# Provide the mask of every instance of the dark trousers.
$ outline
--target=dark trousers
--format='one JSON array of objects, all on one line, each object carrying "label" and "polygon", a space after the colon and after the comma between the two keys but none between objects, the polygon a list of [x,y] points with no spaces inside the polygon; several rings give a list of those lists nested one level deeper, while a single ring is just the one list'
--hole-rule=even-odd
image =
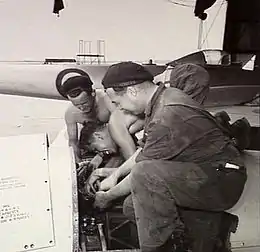
[{"label": "dark trousers", "polygon": [[196,209],[216,211],[223,211],[229,209],[234,206],[239,199],[243,191],[247,176],[245,170],[243,171],[232,169],[226,169],[220,170],[210,167],[203,169],[197,165],[192,163],[187,163],[157,160],[141,161],[136,164],[131,173],[131,195],[124,201],[124,212],[130,220],[136,221],[139,240],[141,250],[145,252],[150,252],[161,251],[161,246],[166,243],[172,233],[178,229],[182,230],[184,226],[178,214],[177,207],[180,206]]}]

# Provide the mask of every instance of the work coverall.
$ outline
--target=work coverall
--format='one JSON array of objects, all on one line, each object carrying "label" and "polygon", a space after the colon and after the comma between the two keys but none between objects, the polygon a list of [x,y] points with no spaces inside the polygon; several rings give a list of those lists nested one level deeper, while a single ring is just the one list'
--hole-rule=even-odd
[{"label": "work coverall", "polygon": [[162,247],[175,230],[184,230],[184,225],[180,218],[177,210],[178,206],[204,210],[223,211],[233,207],[242,194],[247,177],[245,169],[218,169],[220,165],[224,165],[228,162],[244,168],[240,154],[229,137],[225,135],[213,117],[187,95],[175,88],[165,88],[162,83],[154,94],[145,112],[146,116],[144,132],[144,144],[143,149],[137,157],[136,164],[132,169],[130,176],[131,184],[131,195],[124,201],[124,213],[137,224],[140,247],[144,252],[167,251]]}]

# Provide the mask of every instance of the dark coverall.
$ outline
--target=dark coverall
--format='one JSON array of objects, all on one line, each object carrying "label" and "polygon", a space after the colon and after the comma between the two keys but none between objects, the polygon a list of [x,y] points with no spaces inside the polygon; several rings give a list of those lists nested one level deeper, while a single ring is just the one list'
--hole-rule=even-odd
[{"label": "dark coverall", "polygon": [[161,251],[160,247],[167,242],[173,231],[183,230],[184,226],[177,212],[177,206],[203,210],[222,211],[229,209],[234,206],[242,194],[247,177],[246,170],[230,169],[217,170],[219,164],[231,163],[240,166],[245,166],[238,151],[233,145],[232,141],[222,131],[211,117],[209,113],[204,110],[193,100],[181,91],[175,88],[165,88],[162,83],[155,93],[146,111],[146,119],[144,131],[144,147],[136,159],[136,164],[133,168],[130,175],[131,187],[131,195],[124,201],[124,212],[130,220],[136,221],[140,246],[142,251],[147,252]]}]

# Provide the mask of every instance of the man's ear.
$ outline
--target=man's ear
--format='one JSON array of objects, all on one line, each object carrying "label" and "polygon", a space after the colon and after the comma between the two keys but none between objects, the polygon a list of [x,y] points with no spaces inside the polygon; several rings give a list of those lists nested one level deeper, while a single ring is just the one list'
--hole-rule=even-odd
[{"label": "man's ear", "polygon": [[138,90],[137,90],[136,86],[130,86],[127,88],[127,92],[131,95],[135,97],[137,96],[137,94]]}]

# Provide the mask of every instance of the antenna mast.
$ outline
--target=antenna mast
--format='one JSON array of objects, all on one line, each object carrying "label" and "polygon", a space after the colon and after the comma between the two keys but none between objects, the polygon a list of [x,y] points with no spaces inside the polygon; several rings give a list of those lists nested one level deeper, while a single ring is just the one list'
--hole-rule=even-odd
[{"label": "antenna mast", "polygon": [[91,64],[95,63],[99,64],[104,63],[106,62],[105,53],[105,40],[97,40],[96,49],[96,53],[92,53],[92,48],[93,50],[92,43],[94,41],[80,40],[79,41],[79,48],[77,56],[77,62],[80,64]]}]

